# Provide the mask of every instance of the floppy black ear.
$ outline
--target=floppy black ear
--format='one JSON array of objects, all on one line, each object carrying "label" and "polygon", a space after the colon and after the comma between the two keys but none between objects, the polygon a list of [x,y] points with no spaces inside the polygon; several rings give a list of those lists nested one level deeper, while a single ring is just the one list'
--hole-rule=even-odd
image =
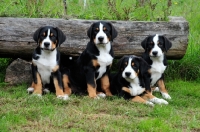
[{"label": "floppy black ear", "polygon": [[137,57],[137,61],[138,60],[140,65],[139,68],[141,75],[145,74],[147,71],[148,73],[148,71],[151,67],[150,66],[143,58],[139,57]]},{"label": "floppy black ear", "polygon": [[117,37],[118,33],[116,29],[114,27],[110,22],[107,23],[110,25],[111,29],[111,40],[109,41],[113,41],[113,39]]},{"label": "floppy black ear", "polygon": [[64,34],[58,27],[54,28],[57,30],[58,38],[58,43],[59,47],[66,39],[66,36]]},{"label": "floppy black ear", "polygon": [[87,32],[87,35],[90,39],[91,41],[92,37],[92,30],[94,23],[90,26],[90,27]]},{"label": "floppy black ear", "polygon": [[35,31],[33,37],[34,40],[38,43],[39,36],[40,32],[43,27],[41,27]]},{"label": "floppy black ear", "polygon": [[147,46],[147,40],[149,37],[149,36],[145,38],[141,43],[141,46],[144,47],[142,48],[146,50]]},{"label": "floppy black ear", "polygon": [[164,47],[166,52],[172,47],[172,43],[164,36],[162,36],[164,40]]},{"label": "floppy black ear", "polygon": [[122,57],[117,63],[118,70],[121,71],[121,67],[124,60],[127,56],[126,55]]}]

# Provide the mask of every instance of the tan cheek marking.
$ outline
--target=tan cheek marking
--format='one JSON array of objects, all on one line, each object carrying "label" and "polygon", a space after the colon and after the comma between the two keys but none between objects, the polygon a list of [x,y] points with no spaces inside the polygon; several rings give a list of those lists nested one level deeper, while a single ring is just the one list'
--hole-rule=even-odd
[{"label": "tan cheek marking", "polygon": [[96,98],[97,97],[96,92],[96,88],[92,86],[89,84],[87,84],[87,89],[89,96],[89,97],[94,98]]},{"label": "tan cheek marking", "polygon": [[164,93],[168,93],[165,87],[164,81],[165,80],[161,79],[160,80],[159,79],[157,83],[160,90],[160,92]]},{"label": "tan cheek marking", "polygon": [[146,103],[146,100],[142,98],[139,96],[135,96],[135,97],[131,99],[131,101],[139,103]]},{"label": "tan cheek marking", "polygon": [[95,67],[99,66],[99,64],[97,60],[95,59],[92,60],[92,65]]},{"label": "tan cheek marking", "polygon": [[70,82],[68,76],[67,75],[63,75],[63,80],[64,90],[64,94],[71,95],[71,88],[69,86]]},{"label": "tan cheek marking", "polygon": [[59,85],[58,82],[57,78],[54,78],[53,81],[54,81],[54,85],[56,90],[56,96],[63,96],[64,95],[63,90]]},{"label": "tan cheek marking", "polygon": [[59,65],[56,65],[52,70],[52,72],[55,72],[59,69]]},{"label": "tan cheek marking", "polygon": [[137,77],[139,74],[139,70],[135,73]]},{"label": "tan cheek marking", "polygon": [[56,47],[56,43],[53,43],[52,41],[52,49],[55,49]]},{"label": "tan cheek marking", "polygon": [[104,93],[105,92],[107,96],[112,96],[112,93],[110,91],[110,85],[108,75],[106,75],[102,77],[101,80],[101,86],[103,91],[104,89]]},{"label": "tan cheek marking", "polygon": [[32,86],[34,88],[34,92],[32,93],[37,94],[42,94],[42,83],[41,78],[39,74],[38,72],[36,75],[37,80],[37,84],[36,85],[33,81]]}]

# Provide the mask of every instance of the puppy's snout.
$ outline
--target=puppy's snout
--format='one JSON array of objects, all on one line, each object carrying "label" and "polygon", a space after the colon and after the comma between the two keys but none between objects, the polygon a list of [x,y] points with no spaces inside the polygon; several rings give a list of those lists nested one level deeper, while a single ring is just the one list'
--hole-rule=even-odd
[{"label": "puppy's snout", "polygon": [[125,72],[125,74],[128,78],[129,76],[130,78],[131,72]]},{"label": "puppy's snout", "polygon": [[153,51],[152,53],[155,57],[158,53],[158,51]]},{"label": "puppy's snout", "polygon": [[98,39],[101,43],[104,39],[104,37],[100,36],[99,38],[98,36]]},{"label": "puppy's snout", "polygon": [[49,42],[45,42],[44,45],[45,47],[49,47],[50,43]]}]

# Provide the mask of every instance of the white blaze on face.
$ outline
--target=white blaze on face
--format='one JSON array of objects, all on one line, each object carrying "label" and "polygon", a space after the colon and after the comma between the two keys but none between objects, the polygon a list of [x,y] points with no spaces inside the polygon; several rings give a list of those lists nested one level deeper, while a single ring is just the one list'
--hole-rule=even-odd
[{"label": "white blaze on face", "polygon": [[160,35],[156,34],[153,39],[154,45],[154,46],[151,51],[150,54],[150,56],[155,56],[155,55],[152,53],[157,52],[156,56],[160,56],[163,54],[162,50],[158,45],[159,40],[159,36]]},{"label": "white blaze on face", "polygon": [[[47,37],[42,41],[41,48],[51,49],[52,46],[52,42],[49,37],[50,35],[50,29],[48,29],[47,33]],[[47,47],[46,48],[45,43],[49,43],[49,46]]]},{"label": "white blaze on face", "polygon": [[[102,44],[107,44],[109,41],[107,36],[103,30],[103,28],[104,28],[102,23],[100,23],[99,27],[99,31],[96,35],[95,40],[95,44],[104,43]],[[99,38],[103,38],[103,41],[101,42],[100,43]]]},{"label": "white blaze on face", "polygon": [[[137,73],[135,71],[132,67],[132,58],[129,58],[128,63],[122,74],[122,77],[126,79],[127,79],[128,82],[130,79],[135,79],[137,77]],[[128,76],[126,75],[131,74]]]}]

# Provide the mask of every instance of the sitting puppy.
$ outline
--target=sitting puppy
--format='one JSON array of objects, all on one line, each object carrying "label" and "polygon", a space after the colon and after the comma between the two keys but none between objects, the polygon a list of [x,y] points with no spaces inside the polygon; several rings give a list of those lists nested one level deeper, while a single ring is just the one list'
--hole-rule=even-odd
[{"label": "sitting puppy", "polygon": [[113,39],[117,37],[117,32],[116,30],[111,23],[107,22],[100,21],[92,24],[90,28],[88,29],[87,34],[90,39],[85,50],[83,52],[72,67],[64,72],[63,73],[63,78],[64,90],[65,94],[70,95],[71,91],[75,93],[84,93],[87,91],[90,97],[92,98],[105,97],[105,93],[108,96],[112,96],[111,92],[110,91],[110,87],[108,75],[110,67],[111,67],[114,55],[111,43]]},{"label": "sitting puppy", "polygon": [[154,103],[159,104],[168,104],[168,102],[162,99],[160,99],[156,97],[151,94],[150,81],[150,72],[149,74],[150,67],[141,57],[133,56],[135,55],[131,55],[129,56],[125,56],[120,59],[118,63],[119,69],[119,70],[117,73],[113,74],[110,76],[111,86],[111,92],[113,95],[117,95],[124,98],[125,99],[129,99],[134,102],[138,102],[143,103],[154,106]]},{"label": "sitting puppy", "polygon": [[37,43],[38,45],[36,49],[34,51],[32,55],[32,71],[33,81],[31,86],[26,90],[30,93],[36,94],[40,96],[41,96],[43,92],[43,90],[49,90],[53,92],[56,92],[56,96],[65,100],[69,97],[65,95],[64,95],[60,70],[59,71],[60,65],[60,53],[57,48],[59,46],[65,41],[66,37],[60,29],[49,26],[44,26],[46,27],[42,27],[35,31],[33,38]]},{"label": "sitting puppy", "polygon": [[165,55],[164,52],[166,52],[171,48],[172,44],[166,37],[157,34],[155,35],[146,37],[142,42],[141,44],[145,51],[142,56],[143,59],[151,66],[150,70],[151,76],[151,87],[155,86],[156,83],[160,89],[156,88],[155,90],[159,90],[164,98],[167,99],[171,99],[171,98],[167,91],[165,87],[164,80],[164,72],[167,66],[167,60]]}]

